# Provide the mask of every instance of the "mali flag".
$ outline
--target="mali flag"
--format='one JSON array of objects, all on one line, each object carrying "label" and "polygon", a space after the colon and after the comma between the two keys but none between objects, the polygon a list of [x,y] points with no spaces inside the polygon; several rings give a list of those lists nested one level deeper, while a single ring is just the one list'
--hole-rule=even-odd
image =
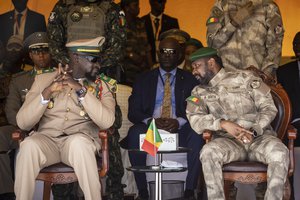
[{"label": "mali flag", "polygon": [[155,120],[153,119],[149,126],[147,131],[146,136],[142,145],[142,149],[148,153],[149,154],[153,156],[155,156],[157,152],[160,145],[161,145],[162,141],[161,137],[155,124]]}]

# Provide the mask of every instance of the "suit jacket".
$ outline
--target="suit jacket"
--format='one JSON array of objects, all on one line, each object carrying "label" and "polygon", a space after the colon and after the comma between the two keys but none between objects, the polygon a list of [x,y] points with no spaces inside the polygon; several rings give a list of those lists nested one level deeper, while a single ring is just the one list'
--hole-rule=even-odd
[{"label": "suit jacket", "polygon": [[[131,96],[129,98],[129,102],[128,119],[133,123],[141,123],[144,119],[152,117],[154,111],[156,95],[157,85],[159,74],[159,69],[157,68],[141,75],[134,84]],[[178,68],[176,73],[175,92],[176,116],[186,119],[186,98],[190,96],[192,90],[198,83],[194,76],[190,72],[184,71]]]},{"label": "suit jacket", "polygon": [[10,83],[9,88],[9,93],[6,99],[5,110],[6,117],[8,121],[8,123],[17,127],[16,118],[17,113],[21,107],[23,102],[25,101],[25,97],[27,93],[30,89],[34,81],[34,75],[32,75],[31,71],[27,71],[29,72],[21,72],[18,74],[14,75]]},{"label": "suit jacket", "polygon": [[[41,92],[52,83],[57,74],[56,70],[55,72],[37,75],[33,84],[29,92],[27,93],[25,101],[21,108],[17,114],[17,123],[20,128],[26,130],[31,130],[37,123],[38,125],[37,133],[48,135],[51,137],[57,137],[64,134],[71,135],[71,134],[82,133],[91,137],[96,141],[100,142],[98,138],[98,129],[107,129],[113,125],[115,118],[115,101],[111,93],[107,88],[105,83],[102,84],[103,88],[102,95],[100,100],[94,95],[92,91],[88,90],[84,98],[81,102],[82,108],[78,103],[79,101],[75,91],[68,87],[66,87],[63,91],[55,93],[52,96],[54,104],[53,108],[48,108],[46,103],[46,105],[41,104]],[[79,114],[83,111],[88,114],[88,118]],[[95,143],[99,148],[99,143]]]},{"label": "suit jacket", "polygon": [[[28,9],[27,12],[26,22],[24,32],[24,39],[25,39],[31,34],[35,32],[46,32],[47,29],[45,19],[43,15]],[[13,29],[15,20],[14,18],[14,14],[15,10],[13,10],[0,15],[0,27],[2,27],[2,31],[0,31],[0,39],[2,42],[5,47],[7,43],[9,38],[13,35],[14,31]]]},{"label": "suit jacket", "polygon": [[[141,19],[145,21],[145,26],[147,34],[148,40],[148,42],[151,46],[151,52],[153,63],[156,63],[156,57],[155,38],[153,32],[152,22],[151,19],[150,14],[148,14],[142,17],[143,18]],[[162,16],[162,22],[161,29],[159,34],[168,30],[175,28],[179,29],[178,19],[177,21],[177,19],[164,14]]]},{"label": "suit jacket", "polygon": [[277,69],[277,76],[278,82],[282,84],[283,87],[286,91],[287,92],[292,104],[292,119],[299,118],[300,118],[300,89],[299,70],[297,61],[293,61],[282,66]]}]

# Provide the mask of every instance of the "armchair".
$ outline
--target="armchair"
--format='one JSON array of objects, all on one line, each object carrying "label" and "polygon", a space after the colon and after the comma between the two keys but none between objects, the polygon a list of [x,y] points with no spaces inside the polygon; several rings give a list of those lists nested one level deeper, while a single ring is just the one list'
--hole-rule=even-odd
[{"label": "armchair", "polygon": [[[289,167],[288,176],[292,175],[294,171],[294,140],[296,139],[297,131],[290,123],[291,117],[291,104],[288,95],[280,84],[278,84],[276,80],[253,67],[247,68],[257,74],[271,89],[271,93],[275,104],[278,110],[277,115],[271,124],[273,128],[277,133],[279,139],[283,140],[286,135],[288,142],[289,156],[290,160]],[[232,182],[238,182],[246,184],[252,184],[259,183],[267,181],[267,165],[259,162],[237,161],[223,165],[224,190],[226,199],[229,199],[229,193],[228,189]],[[290,186],[288,178],[285,185],[284,200],[290,200]],[[212,137],[212,132],[208,130],[203,132],[203,137],[206,142],[210,141]]]},{"label": "armchair", "polygon": [[[75,182],[77,181],[77,178],[73,168],[63,163],[57,163],[50,166],[43,168],[39,173],[36,179],[37,180],[45,181],[44,182],[43,200],[50,200],[51,184],[65,184]],[[104,177],[105,176],[107,172],[109,167],[108,148],[108,132],[111,130],[103,130],[99,131],[98,135],[101,140],[101,157],[97,156],[97,162],[99,175],[100,177]],[[25,133],[19,130],[16,130],[12,135],[12,139],[20,141],[24,139]]]}]

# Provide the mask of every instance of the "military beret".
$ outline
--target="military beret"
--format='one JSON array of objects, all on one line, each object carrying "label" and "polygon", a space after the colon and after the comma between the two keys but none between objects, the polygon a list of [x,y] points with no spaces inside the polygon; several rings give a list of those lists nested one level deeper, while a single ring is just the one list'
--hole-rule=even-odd
[{"label": "military beret", "polygon": [[186,43],[190,38],[190,35],[186,32],[182,30],[178,29],[171,29],[169,30],[164,32],[160,34],[159,39],[160,41],[166,38],[173,38],[177,40],[180,44]]},{"label": "military beret", "polygon": [[208,56],[213,56],[217,55],[217,50],[213,48],[208,47],[205,47],[201,48],[196,51],[192,54],[191,55],[189,58],[190,61],[193,62],[201,58],[210,57]]},{"label": "military beret", "polygon": [[14,51],[12,50],[18,51],[22,50],[23,46],[23,40],[21,36],[19,35],[12,35],[9,39],[6,46],[6,50],[9,51]]},{"label": "military beret", "polygon": [[66,46],[70,52],[73,52],[81,54],[85,54],[95,56],[99,56],[100,51],[101,53],[101,48],[104,42],[105,42],[105,38],[101,36],[96,38],[90,39],[82,39],[73,41],[66,44]]},{"label": "military beret", "polygon": [[36,32],[34,33],[33,33],[26,38],[24,42],[24,48],[27,50],[32,49],[45,48],[49,47],[49,40],[46,32]]},{"label": "military beret", "polygon": [[190,45],[194,46],[198,48],[202,48],[203,46],[203,44],[198,40],[194,38],[191,38],[186,42],[186,46]]}]

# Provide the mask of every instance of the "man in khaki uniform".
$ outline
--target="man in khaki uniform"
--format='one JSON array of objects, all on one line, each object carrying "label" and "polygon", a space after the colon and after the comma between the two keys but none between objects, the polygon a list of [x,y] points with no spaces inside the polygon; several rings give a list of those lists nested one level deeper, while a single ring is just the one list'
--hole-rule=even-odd
[{"label": "man in khaki uniform", "polygon": [[279,65],[281,55],[282,43],[284,32],[281,15],[278,6],[271,0],[217,0],[214,5],[207,21],[207,42],[208,46],[217,49],[226,69],[237,69],[246,68],[252,65],[270,75],[275,75],[275,72]]},{"label": "man in khaki uniform", "polygon": [[200,156],[208,194],[208,199],[217,200],[225,199],[223,187],[222,165],[234,161],[241,161],[246,160],[257,161],[268,164],[268,187],[264,199],[281,200],[283,196],[283,190],[287,175],[289,162],[288,151],[284,144],[277,137],[270,124],[276,115],[277,111],[272,98],[269,87],[263,83],[261,79],[255,76],[249,71],[244,70],[231,72],[226,71],[223,67],[221,59],[217,55],[217,50],[207,47],[198,50],[190,56],[193,69],[193,73],[199,81],[200,85],[195,87],[192,92],[192,96],[187,99],[187,117],[193,129],[200,135],[206,129],[213,130],[213,140],[206,144],[202,149]]},{"label": "man in khaki uniform", "polygon": [[101,148],[98,137],[98,133],[99,129],[107,129],[113,125],[115,118],[115,101],[106,83],[96,76],[100,68],[98,56],[104,41],[104,37],[98,37],[94,39],[73,41],[65,45],[69,50],[69,55],[71,59],[70,65],[65,67],[59,66],[57,70],[52,73],[41,74],[36,77],[31,89],[26,96],[26,100],[17,115],[17,124],[21,129],[30,130],[38,123],[38,129],[31,132],[29,136],[20,145],[20,151],[17,157],[15,189],[17,200],[22,199],[32,199],[34,190],[35,180],[41,168],[51,165],[58,162],[62,162],[73,167],[86,200],[96,200],[101,199],[101,190],[95,154]]},{"label": "man in khaki uniform", "polygon": [[30,56],[34,64],[34,69],[26,72],[24,71],[17,74],[13,75],[9,88],[9,93],[6,100],[5,109],[6,117],[9,125],[4,126],[0,127],[0,194],[0,199],[14,199],[12,174],[10,166],[9,151],[18,147],[18,143],[11,139],[11,133],[17,129],[16,117],[17,113],[25,99],[25,95],[31,87],[34,80],[34,78],[37,73],[41,73],[51,71],[49,67],[51,58],[48,49],[48,40],[46,32],[36,32],[29,36],[25,41],[24,46],[29,47],[30,45],[29,52]]}]

